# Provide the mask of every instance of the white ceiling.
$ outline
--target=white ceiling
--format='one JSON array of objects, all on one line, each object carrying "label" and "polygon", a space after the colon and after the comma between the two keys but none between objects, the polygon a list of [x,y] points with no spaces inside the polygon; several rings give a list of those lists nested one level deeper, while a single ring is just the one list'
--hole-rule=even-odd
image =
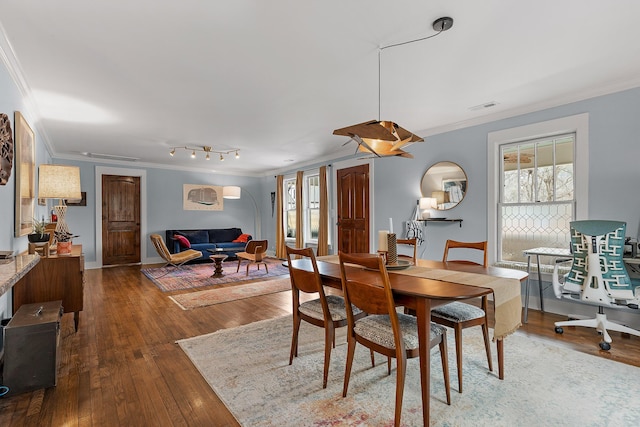
[{"label": "white ceiling", "polygon": [[[527,1],[499,0],[334,0],[312,1],[290,0],[113,0],[109,1],[63,0],[0,0],[0,21],[6,40],[0,43],[17,78],[35,106],[33,121],[56,157],[73,158],[87,152],[138,158],[139,163],[214,170],[221,173],[257,175],[354,152],[355,144],[342,147],[348,138],[331,135],[334,129],[373,119],[391,120],[421,136],[625,89],[640,86],[640,2],[636,0],[549,0]],[[184,149],[169,157],[170,146],[212,146],[218,150],[240,149],[241,159],[205,160],[202,152],[194,161]],[[378,48],[433,35],[432,22],[443,15],[454,18],[453,28],[432,39],[381,50],[381,80],[378,76]],[[469,108],[496,101],[496,107],[474,110]]]}]

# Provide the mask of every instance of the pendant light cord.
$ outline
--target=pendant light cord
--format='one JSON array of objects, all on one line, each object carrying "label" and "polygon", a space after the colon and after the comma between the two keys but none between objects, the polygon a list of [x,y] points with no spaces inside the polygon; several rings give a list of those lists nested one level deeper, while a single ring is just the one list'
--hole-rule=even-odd
[{"label": "pendant light cord", "polygon": [[378,98],[378,121],[382,120],[381,119],[381,55],[383,50],[408,44],[426,40],[437,36],[448,29],[443,27],[434,34],[424,37],[399,43],[383,46],[378,48]]}]

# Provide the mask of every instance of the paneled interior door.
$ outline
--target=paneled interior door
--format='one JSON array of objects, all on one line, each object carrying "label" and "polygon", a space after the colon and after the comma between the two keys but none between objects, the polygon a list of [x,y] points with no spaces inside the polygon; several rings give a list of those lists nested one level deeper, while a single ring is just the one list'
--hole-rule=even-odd
[{"label": "paneled interior door", "polygon": [[337,179],[338,246],[339,250],[348,253],[369,252],[369,164],[337,170]]},{"label": "paneled interior door", "polygon": [[140,242],[140,177],[109,175],[102,175],[102,265],[113,265],[137,263],[141,263]]}]

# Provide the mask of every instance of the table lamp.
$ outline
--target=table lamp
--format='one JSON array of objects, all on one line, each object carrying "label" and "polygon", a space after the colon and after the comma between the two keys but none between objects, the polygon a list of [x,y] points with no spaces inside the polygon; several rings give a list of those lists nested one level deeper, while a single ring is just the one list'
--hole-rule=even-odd
[{"label": "table lamp", "polygon": [[436,199],[429,197],[424,197],[419,199],[419,207],[421,218],[422,219],[426,219],[430,218],[430,210],[436,208]]},{"label": "table lamp", "polygon": [[53,207],[58,218],[55,231],[56,239],[65,238],[70,238],[71,234],[65,220],[66,210],[65,199],[81,199],[80,169],[76,166],[57,165],[41,164],[39,168],[38,193],[39,198],[52,199],[59,199],[59,205]]}]

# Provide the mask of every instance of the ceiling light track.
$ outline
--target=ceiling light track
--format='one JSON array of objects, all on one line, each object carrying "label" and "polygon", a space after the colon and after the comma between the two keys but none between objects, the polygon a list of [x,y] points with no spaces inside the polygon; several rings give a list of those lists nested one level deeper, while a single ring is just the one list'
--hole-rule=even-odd
[{"label": "ceiling light track", "polygon": [[187,146],[177,146],[171,148],[169,154],[173,157],[178,149],[183,149],[191,152],[191,158],[196,158],[196,152],[205,152],[205,160],[210,160],[212,154],[217,154],[220,161],[224,161],[226,156],[234,154],[235,159],[240,159],[239,149],[222,150],[215,150],[210,146],[191,147]]}]

